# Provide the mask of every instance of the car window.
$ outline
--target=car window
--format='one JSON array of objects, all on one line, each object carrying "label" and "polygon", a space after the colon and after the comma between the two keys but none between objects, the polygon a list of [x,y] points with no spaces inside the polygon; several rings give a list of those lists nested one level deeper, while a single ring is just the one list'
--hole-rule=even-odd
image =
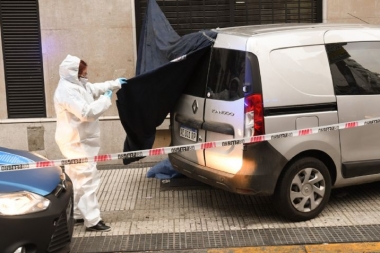
[{"label": "car window", "polygon": [[380,42],[357,42],[353,43],[342,43],[326,44],[326,50],[328,55],[333,82],[336,95],[357,95],[380,94]]},{"label": "car window", "polygon": [[246,53],[247,52],[243,51],[215,48],[212,51],[209,75],[207,89],[206,97],[213,99],[229,101],[233,101],[238,99],[244,97],[243,89],[243,85],[245,81]]}]

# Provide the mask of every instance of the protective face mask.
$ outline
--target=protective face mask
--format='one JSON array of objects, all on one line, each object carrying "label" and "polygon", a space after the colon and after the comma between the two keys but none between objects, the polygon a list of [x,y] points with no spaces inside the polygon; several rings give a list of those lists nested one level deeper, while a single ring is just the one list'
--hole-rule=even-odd
[{"label": "protective face mask", "polygon": [[86,78],[80,77],[79,80],[84,86],[88,81],[88,79]]}]

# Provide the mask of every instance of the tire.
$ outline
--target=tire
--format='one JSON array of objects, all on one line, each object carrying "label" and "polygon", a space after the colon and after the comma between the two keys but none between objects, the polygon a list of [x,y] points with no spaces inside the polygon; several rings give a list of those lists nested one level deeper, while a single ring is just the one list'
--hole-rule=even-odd
[{"label": "tire", "polygon": [[[311,157],[304,157],[295,161],[287,167],[286,171],[280,176],[274,195],[274,205],[278,213],[288,219],[295,221],[303,221],[311,219],[317,216],[324,208],[328,202],[331,191],[331,176],[325,164],[318,159]],[[309,179],[307,182],[307,176]]]}]

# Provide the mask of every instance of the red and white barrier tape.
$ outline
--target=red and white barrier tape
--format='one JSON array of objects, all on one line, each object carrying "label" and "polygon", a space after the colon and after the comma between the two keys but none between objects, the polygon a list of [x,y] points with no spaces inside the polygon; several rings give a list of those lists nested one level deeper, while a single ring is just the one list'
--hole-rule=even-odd
[{"label": "red and white barrier tape", "polygon": [[127,152],[112,154],[105,154],[92,157],[88,157],[72,159],[51,160],[32,163],[12,165],[0,165],[0,172],[5,172],[21,170],[32,169],[56,166],[61,166],[73,164],[77,164],[91,162],[102,162],[121,159],[151,156],[161,155],[180,152],[206,149],[252,143],[266,141],[275,139],[286,138],[301,136],[342,129],[354,128],[366,125],[376,124],[380,123],[380,118],[370,118],[372,119],[348,122],[317,127],[282,132],[250,137],[217,141],[198,143],[186,145],[175,146],[160,148]]}]

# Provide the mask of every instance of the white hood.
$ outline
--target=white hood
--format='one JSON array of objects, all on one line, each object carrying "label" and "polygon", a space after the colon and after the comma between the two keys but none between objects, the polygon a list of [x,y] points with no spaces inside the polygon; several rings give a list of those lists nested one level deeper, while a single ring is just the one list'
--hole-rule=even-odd
[{"label": "white hood", "polygon": [[60,78],[64,79],[72,83],[80,84],[78,77],[78,75],[80,60],[78,57],[70,55],[67,55],[67,56],[62,62],[60,65],[59,70]]}]

